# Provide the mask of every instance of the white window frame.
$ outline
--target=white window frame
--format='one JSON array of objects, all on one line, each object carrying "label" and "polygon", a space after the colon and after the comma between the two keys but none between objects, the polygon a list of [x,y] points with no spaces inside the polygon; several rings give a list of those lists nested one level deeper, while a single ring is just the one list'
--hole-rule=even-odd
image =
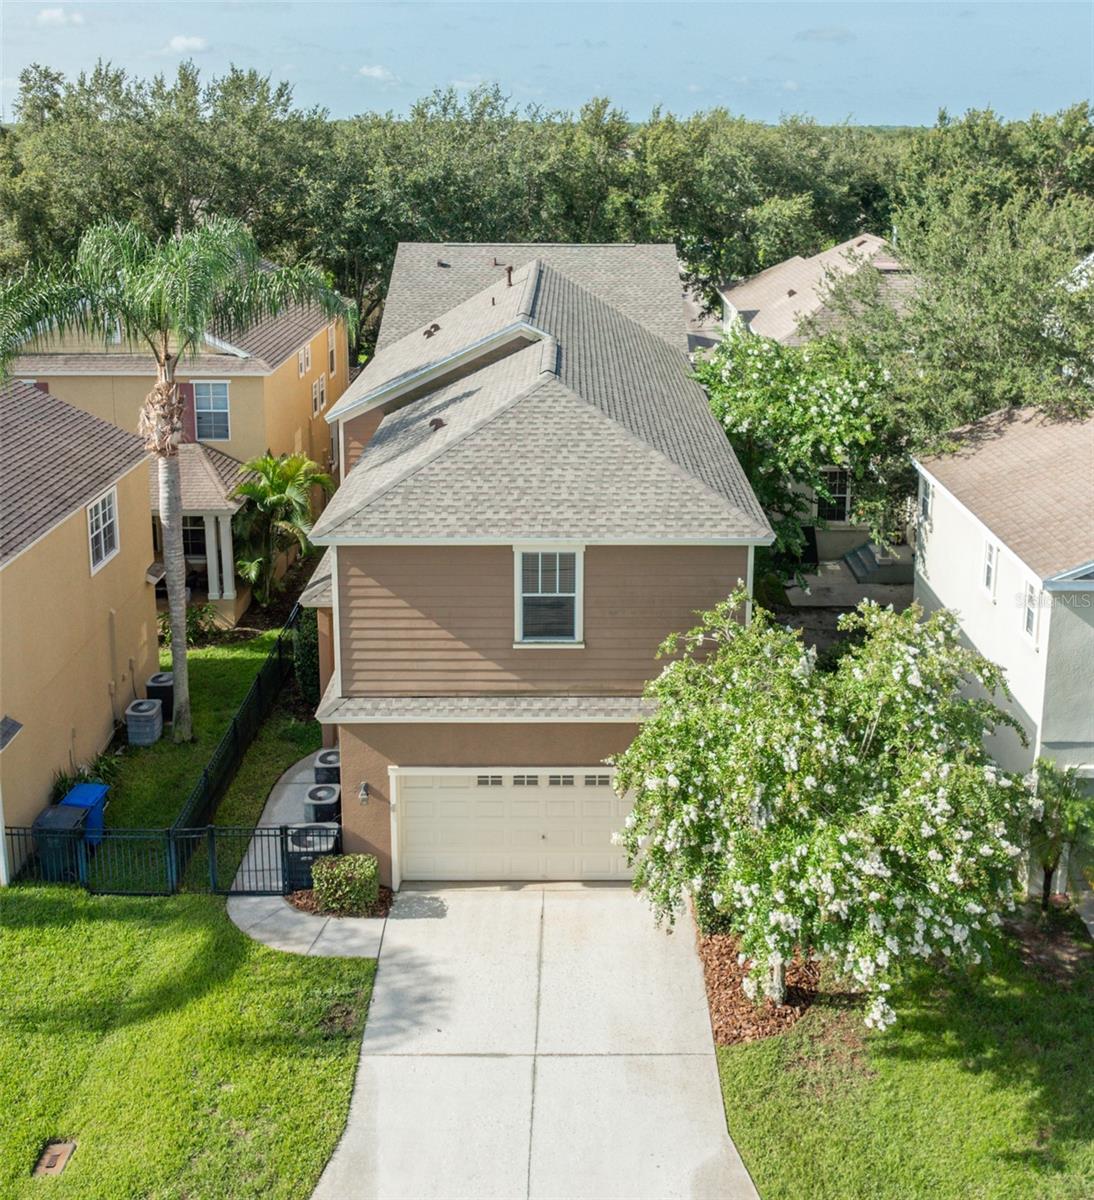
[{"label": "white window frame", "polygon": [[[194,423],[195,435],[198,441],[223,442],[231,440],[231,409],[230,380],[192,380],[194,407]],[[200,431],[198,417],[198,387],[224,386],[225,392],[225,405],[224,414],[227,426],[227,433],[223,438],[207,436],[203,436]],[[208,410],[211,412],[220,410]]]},{"label": "white window frame", "polygon": [[303,348],[304,356],[305,372],[309,372],[312,368],[311,346],[309,341]]},{"label": "white window frame", "polygon": [[[547,544],[514,546],[514,648],[584,648],[584,569],[583,565],[584,545],[573,543],[553,543]],[[575,562],[574,581],[574,634],[572,638],[525,638],[523,630],[523,556],[525,554],[549,554],[566,553],[573,554]]]},{"label": "white window frame", "polygon": [[[1025,635],[1036,645],[1038,638],[1040,607],[1039,599],[1040,591],[1039,587],[1034,583],[1027,581],[1025,585],[1021,614],[1022,628]],[[1032,613],[1032,621],[1029,620]]]},{"label": "white window frame", "polygon": [[321,373],[318,380],[319,390],[319,411],[325,410],[327,401],[327,390],[326,385],[327,381],[327,377],[325,373]]},{"label": "white window frame", "polygon": [[[120,552],[120,527],[116,486],[112,486],[86,505],[90,569],[91,575],[95,575]],[[103,521],[97,530],[95,526],[96,512],[107,501],[110,505],[113,530],[113,548],[96,562],[95,555],[95,536],[107,526]]]},{"label": "white window frame", "polygon": [[[827,525],[831,527],[851,524],[852,501],[851,478],[850,470],[846,467],[832,466],[827,466],[821,469],[821,473],[826,476],[831,473],[842,472],[846,477],[846,483],[844,507],[844,515],[839,518],[820,517],[820,510],[821,503],[828,503],[819,495],[814,495],[814,512],[817,519],[824,520]],[[833,491],[833,495],[839,494]]]},{"label": "white window frame", "polygon": [[305,351],[302,347],[298,352],[297,358],[298,372],[298,378],[302,378],[306,374],[305,359]]},{"label": "white window frame", "polygon": [[318,416],[320,409],[319,395],[320,393],[318,378],[312,382],[311,389],[312,415],[314,417]]},{"label": "white window frame", "polygon": [[982,559],[981,578],[981,583],[988,596],[994,601],[996,594],[999,569],[1000,547],[992,539],[986,539],[984,543],[984,551]]},{"label": "white window frame", "polygon": [[328,369],[329,373],[332,377],[336,375],[337,371],[337,367],[336,324],[332,323],[328,328]]},{"label": "white window frame", "polygon": [[924,475],[920,475],[920,486],[918,512],[920,521],[930,521],[932,499],[932,487],[930,482]]}]

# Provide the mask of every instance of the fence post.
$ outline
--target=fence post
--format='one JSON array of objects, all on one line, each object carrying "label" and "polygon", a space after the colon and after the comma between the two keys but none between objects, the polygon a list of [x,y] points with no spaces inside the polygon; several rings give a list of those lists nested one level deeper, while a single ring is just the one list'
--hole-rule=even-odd
[{"label": "fence post", "polygon": [[175,894],[178,890],[179,878],[175,832],[173,828],[169,828],[164,831],[165,841],[165,854],[168,894]]},{"label": "fence post", "polygon": [[289,888],[289,825],[282,824],[279,828],[279,837],[281,872],[281,895],[288,894]]},{"label": "fence post", "polygon": [[207,850],[210,892],[217,894],[218,888],[216,853],[216,840],[215,829],[214,825],[209,825],[206,830]]},{"label": "fence post", "polygon": [[78,882],[88,888],[89,881],[88,862],[88,849],[84,834],[79,832],[76,842],[76,853]]}]

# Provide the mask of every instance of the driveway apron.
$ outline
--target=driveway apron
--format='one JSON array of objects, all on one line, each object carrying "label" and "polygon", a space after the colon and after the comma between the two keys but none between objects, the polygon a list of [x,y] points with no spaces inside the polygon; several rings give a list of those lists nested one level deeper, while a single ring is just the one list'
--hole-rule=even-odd
[{"label": "driveway apron", "polygon": [[401,890],[387,922],[346,1130],[316,1189],[315,1200],[519,1200],[676,1200],[739,1200],[757,1193],[727,1134],[700,968],[690,920],[671,934],[657,928],[646,905],[625,886],[539,885],[444,885]]}]

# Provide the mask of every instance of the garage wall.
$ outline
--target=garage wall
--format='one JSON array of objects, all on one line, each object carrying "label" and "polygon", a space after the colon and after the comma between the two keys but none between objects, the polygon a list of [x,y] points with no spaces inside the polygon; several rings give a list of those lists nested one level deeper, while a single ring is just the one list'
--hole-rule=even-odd
[{"label": "garage wall", "polygon": [[588,546],[584,556],[584,648],[514,647],[514,557],[510,546],[455,546],[383,547],[339,546],[338,563],[342,692],[345,696],[505,694],[639,695],[646,681],[658,671],[654,654],[667,634],[692,627],[695,613],[722,601],[747,574],[746,547],[668,546]]},{"label": "garage wall", "polygon": [[[389,766],[512,766],[595,765],[626,748],[637,733],[636,724],[439,724],[343,725],[338,728],[341,759],[343,840],[345,852],[368,852],[378,856],[382,882],[390,885],[391,871]],[[370,798],[364,805],[357,799],[362,781],[369,783]]]}]

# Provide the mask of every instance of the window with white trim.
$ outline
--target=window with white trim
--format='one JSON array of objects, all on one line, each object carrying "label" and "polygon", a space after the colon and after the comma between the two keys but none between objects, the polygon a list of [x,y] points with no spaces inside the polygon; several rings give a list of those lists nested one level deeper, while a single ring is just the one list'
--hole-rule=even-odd
[{"label": "window with white trim", "polygon": [[93,573],[105,564],[118,550],[119,545],[116,489],[112,489],[87,506],[91,567]]},{"label": "window with white trim", "polygon": [[830,522],[846,522],[850,520],[850,474],[845,468],[826,468],[821,471],[824,484],[831,496],[829,500],[819,494],[816,498],[816,509],[818,518]]},{"label": "window with white trim", "polygon": [[196,437],[200,440],[228,440],[230,436],[229,389],[227,382],[196,381],[192,384],[194,392],[195,422]]},{"label": "window with white trim", "polygon": [[600,775],[585,775],[584,780],[585,786],[590,787],[611,787],[611,779],[610,775],[602,774]]},{"label": "window with white trim", "polygon": [[930,519],[931,501],[931,484],[926,478],[921,476],[920,481],[919,506],[919,516],[922,521],[926,521]]},{"label": "window with white trim", "polygon": [[305,357],[305,351],[302,347],[298,352],[297,358],[298,370],[298,377],[303,377],[306,372]]},{"label": "window with white trim", "polygon": [[314,380],[311,386],[312,412],[313,416],[318,415],[320,408],[320,398],[319,380]]},{"label": "window with white trim", "polygon": [[206,533],[204,516],[190,516],[182,517],[182,533],[184,554],[186,558],[202,559],[206,557]]},{"label": "window with white trim", "polygon": [[998,570],[998,547],[991,541],[985,542],[982,581],[985,589],[989,595],[994,597]]},{"label": "window with white trim", "polygon": [[1026,583],[1023,611],[1023,630],[1031,638],[1036,640],[1037,627],[1038,593],[1033,584]]},{"label": "window with white trim", "polygon": [[325,409],[326,405],[326,373],[321,373],[318,380],[319,390],[319,404],[320,410]]},{"label": "window with white trim", "polygon": [[328,369],[329,373],[332,377],[336,375],[337,371],[336,336],[336,324],[331,324],[328,328],[327,334],[328,346]]},{"label": "window with white trim", "polygon": [[516,609],[517,624],[516,637],[519,642],[567,643],[580,642],[582,636],[581,597],[582,555],[576,550],[522,551],[517,553],[517,584],[519,591]]},{"label": "window with white trim", "polygon": [[304,348],[304,362],[306,371],[310,371],[312,366],[311,347],[309,342]]}]

